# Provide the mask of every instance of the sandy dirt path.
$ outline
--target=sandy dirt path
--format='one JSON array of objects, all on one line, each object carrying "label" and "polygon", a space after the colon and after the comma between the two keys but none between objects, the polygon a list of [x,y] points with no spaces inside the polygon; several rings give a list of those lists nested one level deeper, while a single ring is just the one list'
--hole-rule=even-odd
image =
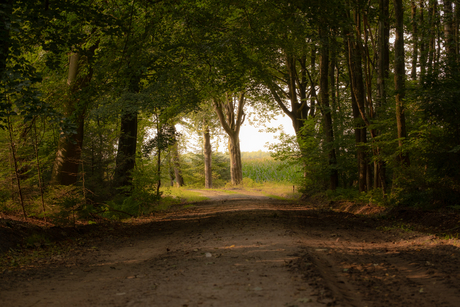
[{"label": "sandy dirt path", "polygon": [[0,275],[0,306],[276,306],[460,306],[460,267],[458,263],[460,249],[450,241],[443,241],[422,233],[402,233],[396,230],[384,231],[375,229],[372,220],[347,214],[319,210],[303,205],[297,205],[257,195],[242,195],[217,193],[213,199],[197,204],[191,208],[170,211],[123,229],[113,231],[114,235],[81,247],[59,259],[50,259],[38,268],[7,272]]}]

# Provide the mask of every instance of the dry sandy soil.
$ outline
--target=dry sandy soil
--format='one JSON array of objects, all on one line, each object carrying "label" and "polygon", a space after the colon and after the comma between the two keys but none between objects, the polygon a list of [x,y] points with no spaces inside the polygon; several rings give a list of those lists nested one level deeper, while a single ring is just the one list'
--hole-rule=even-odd
[{"label": "dry sandy soil", "polygon": [[401,230],[386,220],[320,209],[314,206],[271,199],[258,195],[237,195],[203,191],[211,200],[198,203],[189,208],[177,208],[131,224],[109,226],[100,234],[94,231],[72,241],[70,252],[60,255],[38,259],[28,267],[0,272],[0,306],[289,306],[460,306],[460,248],[457,240],[445,240],[423,232]]}]

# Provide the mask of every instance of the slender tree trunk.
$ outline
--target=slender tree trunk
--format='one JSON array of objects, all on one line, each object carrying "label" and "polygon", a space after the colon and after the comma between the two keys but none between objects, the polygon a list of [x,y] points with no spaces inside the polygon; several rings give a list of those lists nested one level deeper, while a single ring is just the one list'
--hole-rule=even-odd
[{"label": "slender tree trunk", "polygon": [[[7,0],[3,1],[2,8],[0,11],[0,78],[3,78],[6,68],[7,61],[9,56],[10,40],[10,31],[11,17],[13,10],[13,6],[14,0]],[[2,95],[4,97],[0,97],[0,101],[6,98]]]},{"label": "slender tree trunk", "polygon": [[174,186],[175,178],[176,180],[175,175],[173,163],[172,152],[172,148],[170,148],[167,159],[168,163],[169,172],[170,180],[170,186],[172,187]]},{"label": "slender tree trunk", "polygon": [[[315,105],[317,100],[316,85],[316,84],[313,77],[311,80],[310,92],[311,90],[310,109],[310,117],[314,117],[315,115],[316,106]],[[314,71],[316,66],[316,56],[317,50],[314,46],[311,51],[310,62],[310,67],[312,71]]]},{"label": "slender tree trunk", "polygon": [[[388,20],[389,14],[389,0],[380,0],[379,7],[380,14],[379,25],[378,52],[378,73],[377,80],[378,92],[378,97],[376,101],[376,110],[374,119],[378,119],[379,112],[386,103],[387,90],[386,89],[386,81],[389,75],[389,24]],[[385,162],[380,158],[382,148],[378,147],[375,152],[379,159],[374,164],[374,188],[381,187],[384,198],[386,195],[386,167]]]},{"label": "slender tree trunk", "polygon": [[[156,194],[158,201],[159,204],[160,198],[161,178],[161,152],[160,148],[158,148],[157,157],[157,179]],[[158,122],[157,129],[158,133],[160,133],[159,123]]]},{"label": "slender tree trunk", "polygon": [[320,69],[320,101],[323,120],[324,131],[326,136],[325,140],[328,151],[330,179],[330,189],[335,190],[338,186],[338,178],[337,163],[336,152],[334,146],[334,141],[333,126],[330,106],[329,101],[329,84],[328,79],[329,57],[329,39],[327,29],[320,29],[320,35],[322,39]]},{"label": "slender tree trunk", "polygon": [[206,120],[203,120],[203,137],[204,167],[205,167],[204,171],[205,175],[205,188],[208,189],[212,188],[212,151],[210,139],[210,132],[209,127],[207,124]]},{"label": "slender tree trunk", "polygon": [[455,51],[456,57],[458,57],[460,52],[460,39],[459,35],[460,15],[460,2],[459,0],[455,0],[454,2],[455,6],[454,14],[453,29],[453,35],[455,42]]},{"label": "slender tree trunk", "polygon": [[[308,116],[315,117],[317,96],[316,91],[316,82],[314,77],[310,72],[316,71],[316,48],[313,46],[310,55],[310,70],[306,66],[306,56],[304,55],[297,59],[293,56],[285,52],[285,78],[283,81],[283,86],[289,88],[287,93],[278,85],[270,80],[267,85],[274,99],[282,111],[291,119],[292,123],[300,149],[302,156],[307,155],[302,145],[302,128]],[[307,102],[308,97],[304,92],[310,87],[310,107]],[[284,101],[286,97],[290,103],[290,110]],[[300,63],[300,72],[297,66],[296,63]],[[298,98],[300,95],[300,103]],[[306,176],[306,171],[303,175]]]},{"label": "slender tree trunk", "polygon": [[22,207],[24,220],[28,219],[27,218],[25,207],[24,200],[21,187],[21,182],[19,173],[18,169],[17,156],[16,157],[15,142],[13,136],[13,127],[10,120],[10,116],[7,116],[7,121],[9,136],[10,146],[13,163],[14,167],[16,182],[17,185],[19,198],[21,207]]},{"label": "slender tree trunk", "polygon": [[[337,120],[338,105],[337,88],[336,78],[337,58],[337,42],[334,33],[330,37],[330,53],[329,75],[330,91],[331,113],[333,125],[333,134],[335,139],[342,131],[340,126],[340,120]],[[340,158],[340,150],[338,145],[334,141],[334,148],[336,156],[336,165]],[[342,184],[339,180],[337,186]]]},{"label": "slender tree trunk", "polygon": [[398,136],[398,142],[400,151],[399,158],[402,164],[409,166],[410,162],[408,153],[405,153],[403,147],[404,141],[407,136],[406,130],[404,101],[405,91],[405,73],[404,50],[404,23],[403,25],[404,10],[402,0],[394,0],[394,7],[396,20],[395,43],[395,58],[394,62],[395,72],[394,79],[396,96],[395,94],[396,106],[396,116]]},{"label": "slender tree trunk", "polygon": [[97,114],[96,119],[98,130],[98,144],[99,146],[97,154],[97,173],[98,177],[101,181],[105,181],[104,175],[106,172],[104,168],[103,159],[104,155],[103,150],[104,139],[102,131],[102,127],[101,125],[99,116]]},{"label": "slender tree trunk", "polygon": [[34,126],[34,138],[33,140],[34,144],[34,148],[36,159],[36,163],[38,175],[39,188],[40,192],[42,207],[45,223],[46,221],[46,213],[44,197],[43,184],[42,176],[41,171],[39,155],[38,146],[38,141],[37,134],[36,123],[35,120],[33,124]]},{"label": "slender tree trunk", "polygon": [[454,32],[453,17],[453,13],[452,0],[443,0],[444,12],[443,16],[444,36],[445,45],[447,58],[448,58],[448,63],[451,64],[455,57],[455,47]]},{"label": "slender tree trunk", "polygon": [[433,73],[434,67],[436,47],[435,48],[436,40],[436,30],[438,22],[437,19],[438,19],[437,6],[437,1],[435,0],[430,0],[429,7],[429,40],[428,63],[428,74],[430,75]]},{"label": "slender tree trunk", "polygon": [[[366,124],[367,119],[364,108],[365,104],[365,93],[363,77],[362,60],[361,48],[359,39],[352,38],[348,34],[348,44],[345,46],[348,53],[348,63],[352,92],[352,106],[355,129],[355,138],[357,150],[358,170],[358,183],[360,192],[367,191],[367,172],[368,168],[364,145],[367,141],[366,130],[367,122]],[[356,36],[360,36],[359,32]]]},{"label": "slender tree trunk", "polygon": [[437,40],[437,48],[435,62],[435,72],[438,73],[440,72],[440,68],[441,52],[443,49],[441,45],[441,44],[443,40],[443,34],[442,25],[439,25],[437,29],[438,29]]},{"label": "slender tree trunk", "polygon": [[[176,183],[178,187],[184,186],[185,184],[182,174],[179,155],[178,144],[177,140],[174,136],[174,142],[172,146],[172,154]],[[173,127],[174,133],[175,135],[176,130],[174,125]]]},{"label": "slender tree trunk", "polygon": [[429,39],[428,35],[430,27],[431,18],[429,15],[428,26],[426,26],[424,22],[425,2],[424,0],[420,0],[419,5],[420,3],[420,8],[419,23],[421,27],[421,29],[419,32],[420,54],[420,72],[421,78],[420,78],[423,82],[423,80],[426,75],[426,69],[428,54],[427,55],[428,49]]},{"label": "slender tree trunk", "polygon": [[412,80],[416,80],[417,78],[417,71],[418,49],[418,41],[417,16],[417,7],[415,1],[416,0],[411,0],[411,7],[412,29],[412,59],[411,76]]}]

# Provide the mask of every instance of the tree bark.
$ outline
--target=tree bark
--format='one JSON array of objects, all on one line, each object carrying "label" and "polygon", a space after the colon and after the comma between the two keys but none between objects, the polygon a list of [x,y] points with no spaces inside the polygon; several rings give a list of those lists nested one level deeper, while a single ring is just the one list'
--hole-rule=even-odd
[{"label": "tree bark", "polygon": [[429,15],[430,20],[429,25],[430,33],[429,35],[430,39],[429,43],[428,62],[428,74],[431,75],[438,71],[437,65],[436,54],[436,37],[439,31],[438,28],[439,28],[438,3],[436,0],[430,0]]},{"label": "tree bark", "polygon": [[[11,20],[10,20],[13,10],[13,6],[14,0],[8,0],[3,2],[2,9],[0,12],[0,78],[3,78],[6,68],[7,61],[9,56],[10,38],[10,26]],[[2,99],[5,97],[1,97]]]},{"label": "tree bark", "polygon": [[444,34],[444,42],[446,50],[447,62],[450,68],[452,66],[455,60],[456,55],[455,50],[456,52],[454,36],[453,12],[452,1],[450,0],[443,0],[444,10],[443,18]]},{"label": "tree bark", "polygon": [[16,183],[17,185],[19,198],[21,207],[22,207],[24,220],[27,220],[26,210],[25,209],[24,198],[22,193],[20,176],[19,173],[17,160],[16,151],[15,141],[13,137],[13,126],[10,120],[10,116],[7,116],[7,121],[9,136],[10,145],[11,153],[12,158],[14,167]]},{"label": "tree bark", "polygon": [[[297,59],[293,56],[285,53],[285,79],[283,79],[283,86],[288,88],[288,92],[275,83],[269,81],[267,85],[274,99],[280,108],[291,120],[301,152],[301,155],[305,157],[307,154],[302,141],[303,138],[302,131],[306,118],[315,116],[317,96],[316,91],[316,82],[310,73],[306,64],[306,55]],[[316,70],[316,56],[317,50],[313,46],[310,55],[310,71]],[[284,98],[289,99],[290,109],[284,103]],[[307,105],[308,97],[310,97],[310,106]],[[300,65],[300,69],[297,68],[296,64],[298,61]],[[310,89],[307,96],[308,84]],[[304,177],[306,176],[306,172],[304,168]],[[297,96],[300,95],[300,103]]]},{"label": "tree bark", "polygon": [[41,169],[39,155],[39,148],[36,125],[36,120],[35,118],[33,124],[34,132],[33,141],[35,157],[36,159],[36,164],[38,176],[38,180],[41,199],[43,214],[45,222],[47,221],[46,214],[44,195],[43,182]]},{"label": "tree bark", "polygon": [[[429,40],[427,28],[425,28],[424,24],[425,2],[424,0],[420,0],[419,4],[420,8],[419,23],[422,26],[419,34],[420,52],[420,61],[419,59],[420,67],[420,73],[422,82],[424,81],[423,80],[426,75],[426,70],[428,55],[428,48]],[[430,26],[431,18],[429,15],[428,25],[428,29],[430,29]]]},{"label": "tree bark", "polygon": [[83,142],[84,120],[86,109],[85,103],[74,97],[77,92],[88,85],[92,76],[91,70],[86,76],[79,76],[79,72],[83,61],[78,53],[72,53],[70,57],[69,68],[67,83],[69,86],[69,95],[65,99],[64,115],[68,118],[73,119],[73,122],[76,126],[76,133],[68,134],[61,130],[58,147],[52,173],[51,184],[58,185],[71,185],[77,182],[79,167],[81,163],[81,153]]},{"label": "tree bark", "polygon": [[203,120],[203,142],[204,162],[205,184],[205,188],[208,189],[212,188],[212,151],[210,139],[210,132],[209,127],[207,124],[206,120]]},{"label": "tree bark", "polygon": [[325,135],[326,147],[328,151],[328,160],[330,176],[330,189],[335,190],[338,186],[338,178],[337,163],[336,152],[334,146],[334,138],[331,111],[329,101],[329,84],[328,79],[329,57],[329,47],[328,49],[329,39],[327,29],[320,29],[320,35],[322,39],[320,66],[320,98],[321,110],[323,118],[323,123]]},{"label": "tree bark", "polygon": [[394,0],[394,7],[396,20],[395,43],[395,51],[394,68],[395,72],[394,79],[395,86],[396,116],[398,137],[399,151],[400,149],[399,159],[402,164],[408,166],[410,162],[408,153],[404,153],[403,147],[404,141],[407,136],[404,109],[405,83],[404,40],[404,23],[403,25],[404,10],[402,0]]},{"label": "tree bark", "polygon": [[[311,78],[310,95],[311,99],[310,100],[310,110],[309,114],[311,118],[315,116],[315,105],[317,100],[316,85],[316,84],[313,78]],[[316,65],[316,57],[317,49],[313,46],[311,53],[310,62],[310,66],[312,70],[315,69]],[[307,70],[303,68],[302,66],[302,70]]]},{"label": "tree bark", "polygon": [[[126,187],[132,185],[132,171],[134,170],[135,164],[137,145],[138,115],[137,108],[132,106],[126,106],[122,111],[121,117],[120,138],[119,138],[113,184],[115,188]],[[139,86],[140,76],[133,76],[130,81],[129,92],[134,93],[138,93],[140,89]]]},{"label": "tree bark", "polygon": [[459,35],[460,15],[460,9],[459,4],[460,6],[460,1],[458,0],[454,0],[455,8],[454,14],[453,19],[454,17],[453,26],[453,35],[455,42],[455,51],[456,57],[458,57],[460,52],[460,39]]},{"label": "tree bark", "polygon": [[[230,158],[231,179],[232,185],[237,185],[241,183],[242,179],[242,168],[240,147],[239,140],[239,134],[240,128],[246,118],[243,110],[245,103],[245,93],[243,92],[236,98],[229,96],[227,92],[225,100],[214,99],[214,107],[222,126],[226,132],[229,138],[228,143]],[[237,104],[237,107],[235,111],[235,104]],[[223,110],[225,108],[225,116]]]},{"label": "tree bark", "polygon": [[[179,155],[178,144],[176,137],[174,136],[174,142],[172,146],[172,155],[174,171],[176,183],[178,187],[184,186],[185,184],[182,174]],[[173,126],[174,134],[175,135],[176,131],[175,126]]]},{"label": "tree bark", "polygon": [[412,80],[416,80],[417,78],[417,71],[418,49],[418,42],[417,13],[417,7],[415,1],[416,0],[411,0],[411,5],[412,37],[412,59],[411,76]]},{"label": "tree bark", "polygon": [[[364,146],[367,141],[367,130],[366,128],[369,124],[364,108],[365,104],[365,92],[363,79],[362,56],[361,51],[363,47],[359,45],[361,42],[350,34],[345,33],[348,38],[347,43],[345,47],[348,54],[348,68],[351,80],[352,100],[352,106],[355,129],[355,139],[357,151],[358,173],[358,184],[360,192],[367,191],[367,170],[368,170],[365,150]],[[360,32],[356,35],[359,36]]]},{"label": "tree bark", "polygon": [[232,185],[237,185],[241,183],[243,178],[242,173],[242,168],[241,155],[239,137],[235,135],[231,135],[233,136],[229,136],[228,143],[228,148],[230,156],[230,165],[231,177]]},{"label": "tree bark", "polygon": [[138,115],[137,111],[127,110],[123,110],[121,118],[121,129],[116,159],[116,164],[114,178],[114,187],[118,188],[132,185],[132,177],[131,173],[135,166],[135,162],[137,142],[138,119]]},{"label": "tree bark", "polygon": [[[389,74],[389,24],[388,20],[389,14],[389,0],[380,0],[379,5],[380,16],[379,21],[378,55],[377,84],[378,87],[376,105],[376,111],[374,116],[374,120],[377,120],[381,107],[385,105],[387,96],[386,84]],[[381,187],[384,198],[386,195],[386,167],[385,162],[381,160],[381,148],[377,147],[374,154],[378,157],[374,164],[374,188]],[[376,135],[381,133],[376,131]]]}]

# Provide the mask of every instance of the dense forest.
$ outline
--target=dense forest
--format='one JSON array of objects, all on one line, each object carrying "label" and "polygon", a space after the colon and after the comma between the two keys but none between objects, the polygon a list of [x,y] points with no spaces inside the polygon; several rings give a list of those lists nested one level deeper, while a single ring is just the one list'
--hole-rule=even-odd
[{"label": "dense forest", "polygon": [[[420,206],[455,207],[460,196],[460,117],[459,33],[460,13],[458,1],[358,0],[297,1],[277,0],[130,1],[72,0],[61,1],[7,0],[0,3],[0,143],[1,176],[0,191],[0,210],[29,216],[63,218],[76,214],[81,217],[117,210],[127,205],[142,208],[137,212],[148,212],[161,198],[161,185],[185,185],[184,172],[208,189],[227,180],[236,186],[243,181],[242,156],[239,145],[241,124],[251,119],[262,123],[282,112],[292,120],[296,136],[280,135],[280,143],[271,146],[272,157],[297,168],[301,174],[298,184],[306,197],[327,191],[356,191],[382,203]],[[195,153],[185,154],[188,138],[176,129],[179,124],[198,136]],[[217,134],[228,138],[227,156],[218,153],[212,141]]]}]

